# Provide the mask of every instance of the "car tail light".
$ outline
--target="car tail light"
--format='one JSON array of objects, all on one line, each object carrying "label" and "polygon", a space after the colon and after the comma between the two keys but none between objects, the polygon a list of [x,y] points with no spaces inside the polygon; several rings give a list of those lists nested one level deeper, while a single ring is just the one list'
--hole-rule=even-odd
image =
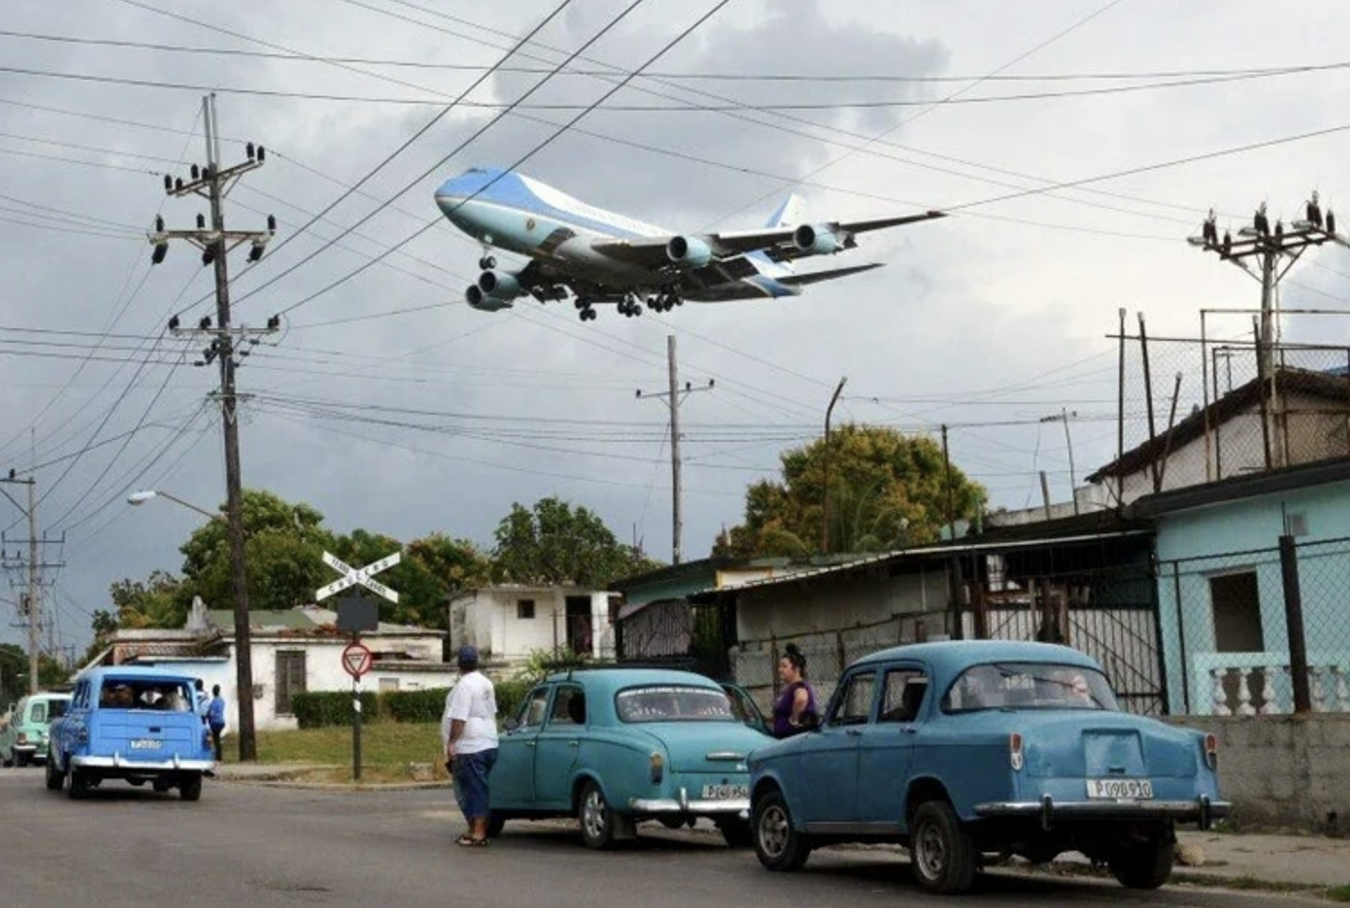
[{"label": "car tail light", "polygon": [[650,756],[650,779],[653,784],[658,784],[663,780],[664,772],[664,757],[658,752],[653,752]]},{"label": "car tail light", "polygon": [[1204,744],[1205,760],[1208,767],[1212,770],[1217,769],[1217,738],[1213,733],[1205,735]]},{"label": "car tail light", "polygon": [[1009,738],[1009,744],[1010,762],[1011,766],[1015,771],[1019,771],[1023,768],[1024,764],[1023,739],[1020,733],[1012,733]]}]

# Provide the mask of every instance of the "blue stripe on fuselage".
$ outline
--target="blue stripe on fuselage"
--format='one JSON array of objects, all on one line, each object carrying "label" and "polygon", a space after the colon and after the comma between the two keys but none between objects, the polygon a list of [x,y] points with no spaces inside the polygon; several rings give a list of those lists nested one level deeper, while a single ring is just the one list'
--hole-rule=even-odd
[{"label": "blue stripe on fuselage", "polygon": [[436,202],[446,216],[462,228],[479,226],[475,213],[483,208],[473,206],[477,202],[537,218],[546,218],[556,222],[555,226],[566,226],[612,238],[641,239],[645,234],[612,222],[555,207],[547,203],[532,191],[516,173],[492,169],[477,168],[445,182],[436,192]]}]

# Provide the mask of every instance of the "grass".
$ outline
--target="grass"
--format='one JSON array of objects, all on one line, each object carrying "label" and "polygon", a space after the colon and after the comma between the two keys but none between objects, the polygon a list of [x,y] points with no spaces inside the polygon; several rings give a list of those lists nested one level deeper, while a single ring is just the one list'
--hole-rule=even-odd
[{"label": "grass", "polygon": [[[423,774],[429,768],[434,780],[445,781],[447,777],[443,762],[439,723],[380,723],[364,725],[362,731],[362,782],[377,783],[415,781],[410,764],[421,764]],[[351,782],[353,759],[353,733],[351,727],[328,727],[290,731],[261,731],[257,733],[258,762],[262,764],[307,764],[321,768],[305,774],[311,781]],[[237,748],[231,754],[228,738],[224,747],[226,763],[237,762]]]},{"label": "grass", "polygon": [[1332,901],[1350,903],[1350,884],[1331,888],[1326,891],[1326,897]]}]

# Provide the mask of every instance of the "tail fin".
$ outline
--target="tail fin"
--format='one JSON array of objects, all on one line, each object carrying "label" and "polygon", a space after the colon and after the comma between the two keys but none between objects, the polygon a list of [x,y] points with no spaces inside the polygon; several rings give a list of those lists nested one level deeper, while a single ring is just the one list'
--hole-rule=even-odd
[{"label": "tail fin", "polygon": [[795,194],[789,194],[770,217],[765,226],[769,229],[774,229],[787,226],[794,226],[801,221],[804,207],[804,200]]}]

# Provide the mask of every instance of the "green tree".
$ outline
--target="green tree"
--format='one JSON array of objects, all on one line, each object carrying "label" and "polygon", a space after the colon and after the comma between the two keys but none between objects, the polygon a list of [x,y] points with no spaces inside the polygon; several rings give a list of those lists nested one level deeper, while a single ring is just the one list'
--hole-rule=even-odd
[{"label": "green tree", "polygon": [[400,563],[380,573],[376,579],[399,593],[399,603],[393,603],[381,597],[375,597],[379,605],[381,620],[444,629],[447,623],[445,588],[433,572],[421,561],[409,556],[401,542],[385,535],[358,529],[335,540],[333,554],[354,567],[364,566],[396,552],[401,553]]},{"label": "green tree", "polygon": [[[929,437],[908,436],[891,428],[846,424],[832,434],[828,450],[829,502],[829,551],[836,553],[877,552],[934,541],[947,521],[948,491],[941,447]],[[714,546],[714,554],[808,556],[820,551],[824,508],[827,450],[823,438],[781,454],[782,481],[762,480],[747,488],[744,520]],[[969,519],[975,516],[985,499],[984,490],[953,465],[950,472],[953,519]]]},{"label": "green tree", "polygon": [[186,617],[187,609],[182,603],[180,592],[183,582],[170,574],[156,570],[143,582],[125,578],[110,585],[110,598],[115,611],[99,610],[95,612],[92,624],[96,637],[104,636],[114,628],[178,627],[182,625]]},{"label": "green tree", "polygon": [[530,510],[516,502],[495,531],[494,574],[496,580],[521,583],[570,584],[592,588],[603,588],[614,580],[653,568],[657,565],[631,546],[621,544],[598,516],[584,507],[571,505],[555,496],[539,500]]},{"label": "green tree", "polygon": [[[307,504],[292,504],[268,491],[244,490],[242,505],[245,539],[246,570],[250,610],[286,609],[313,601],[315,589],[336,578],[322,562],[322,551],[333,549],[334,536],[322,527],[323,515]],[[182,546],[184,583],[179,587],[178,604],[184,617],[194,594],[214,608],[232,607],[233,597],[227,524],[213,518],[198,528]]]}]

